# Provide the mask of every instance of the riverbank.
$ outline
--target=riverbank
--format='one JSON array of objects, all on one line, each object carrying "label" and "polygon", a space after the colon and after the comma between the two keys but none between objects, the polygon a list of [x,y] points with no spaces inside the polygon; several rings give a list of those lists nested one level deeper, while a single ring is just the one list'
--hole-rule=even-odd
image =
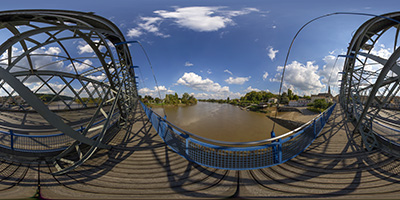
[{"label": "riverbank", "polygon": [[173,107],[182,107],[193,106],[197,104],[190,105],[192,104],[188,105],[190,104],[176,104],[178,105],[170,104],[149,104],[148,107],[153,108],[161,108],[166,107],[170,108]]},{"label": "riverbank", "polygon": [[279,112],[277,117],[275,119],[275,113],[274,115],[270,115],[266,116],[268,117],[273,121],[282,126],[288,129],[293,130],[308,122],[320,114],[311,111],[306,108],[308,107],[298,107],[296,111],[280,112]]}]

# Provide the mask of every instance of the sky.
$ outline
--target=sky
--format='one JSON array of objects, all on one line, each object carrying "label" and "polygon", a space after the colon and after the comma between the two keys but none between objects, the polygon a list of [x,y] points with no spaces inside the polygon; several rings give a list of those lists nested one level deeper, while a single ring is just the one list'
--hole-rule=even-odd
[{"label": "sky", "polygon": [[[397,11],[400,7],[400,1],[357,0],[353,1],[289,0],[276,1],[268,0],[209,0],[195,1],[179,0],[113,0],[79,1],[75,0],[63,1],[20,0],[2,2],[1,10],[30,9],[60,9],[93,12],[110,20],[117,25],[124,34],[127,41],[139,41],[146,50],[152,65],[152,70],[140,46],[134,43],[130,47],[135,65],[140,66],[137,71],[139,94],[158,96],[156,81],[162,98],[168,93],[177,93],[181,95],[186,92],[200,99],[215,98],[215,99],[238,98],[251,91],[268,91],[278,94],[284,64],[290,44],[297,31],[308,21],[325,14],[336,12],[349,12],[366,13],[378,15]],[[334,94],[338,94],[338,72],[342,71],[344,59],[336,56],[346,54],[348,44],[357,28],[372,17],[355,15],[334,15],[316,21],[308,25],[298,36],[293,44],[286,69],[282,90],[292,89],[297,95],[309,95],[327,91],[328,81]],[[374,49],[381,55],[388,57],[393,49],[381,44]],[[84,45],[77,52],[85,53]],[[156,80],[153,78],[153,70]]]}]

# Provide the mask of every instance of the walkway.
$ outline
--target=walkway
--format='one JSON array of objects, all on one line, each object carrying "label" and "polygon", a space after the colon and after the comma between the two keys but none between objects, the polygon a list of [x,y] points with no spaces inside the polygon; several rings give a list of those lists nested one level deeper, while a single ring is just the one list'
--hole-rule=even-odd
[{"label": "walkway", "polygon": [[142,199],[146,198],[155,199],[179,199],[236,197],[247,198],[299,197],[314,198],[322,197],[341,198],[398,198],[400,194],[400,160],[378,151],[366,152],[360,147],[361,137],[352,137],[350,130],[352,130],[351,124],[347,123],[339,106],[337,106],[328,123],[320,135],[308,149],[297,157],[283,164],[269,168],[247,171],[231,171],[209,168],[190,163],[166,147],[154,130],[143,112],[140,109],[133,119],[134,125],[122,131],[110,142],[117,146],[111,150],[100,150],[86,163],[72,172],[65,175],[53,177],[50,173],[54,168],[44,163],[33,165],[7,162],[3,160],[0,164],[0,192],[1,198],[24,198],[33,196],[39,188],[42,198],[55,199],[71,199],[76,198],[83,199]]}]

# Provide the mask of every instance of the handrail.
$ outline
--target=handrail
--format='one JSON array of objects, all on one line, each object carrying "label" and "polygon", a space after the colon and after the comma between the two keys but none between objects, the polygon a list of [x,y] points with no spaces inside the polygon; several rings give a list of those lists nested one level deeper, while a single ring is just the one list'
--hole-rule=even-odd
[{"label": "handrail", "polygon": [[[325,113],[323,112],[321,113],[306,123],[299,127],[293,130],[279,136],[262,140],[245,142],[231,142],[216,140],[207,138],[200,136],[197,135],[184,130],[176,126],[167,120],[162,117],[157,113],[153,111],[153,115],[154,114],[161,118],[162,121],[166,122],[166,123],[182,133],[202,140],[203,141],[225,145],[249,145],[260,144],[270,142],[287,137],[299,131],[312,123],[322,115]],[[328,110],[332,107],[336,105],[337,104],[335,104],[326,109],[327,110]],[[141,103],[144,105],[142,102]]]},{"label": "handrail", "polygon": [[[263,168],[283,163],[295,157],[305,150],[315,139],[320,133],[331,115],[336,104],[333,105],[313,119],[296,129],[277,137],[263,140],[247,142],[227,142],[205,138],[183,130],[162,117],[140,102],[149,120],[158,134],[169,147],[181,156],[188,160],[204,166],[221,169],[238,170],[247,170]],[[248,145],[246,146],[234,146],[236,145]]]},{"label": "handrail", "polygon": [[[63,133],[59,133],[48,135],[30,135],[14,133],[12,128],[9,132],[0,130],[0,135],[5,135],[8,140],[4,140],[10,142],[9,144],[0,144],[0,147],[3,148],[10,149],[14,151],[25,152],[40,153],[60,151],[64,150],[68,147],[68,143],[74,140]],[[98,125],[108,119],[105,118],[93,123],[91,127]],[[80,132],[86,129],[84,126],[80,128],[74,131]],[[109,119],[114,118],[120,111],[116,111]],[[91,139],[98,137],[100,133],[90,136]],[[31,146],[37,143],[42,143],[41,145],[37,145]],[[18,142],[20,138],[23,141]],[[116,123],[115,122],[111,124],[111,126]],[[105,127],[109,127],[104,125],[103,130]]]}]

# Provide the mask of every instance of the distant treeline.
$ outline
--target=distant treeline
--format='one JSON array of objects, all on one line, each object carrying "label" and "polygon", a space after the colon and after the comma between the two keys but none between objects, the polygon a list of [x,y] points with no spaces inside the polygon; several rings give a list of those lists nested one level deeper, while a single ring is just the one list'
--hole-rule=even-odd
[{"label": "distant treeline", "polygon": [[193,105],[197,104],[197,99],[192,95],[187,94],[189,93],[184,93],[180,99],[177,93],[173,94],[166,94],[165,98],[163,99],[157,98],[159,97],[153,98],[152,96],[148,95],[144,96],[143,98],[140,96],[139,96],[142,102],[147,105],[177,105],[181,104],[188,105]]},{"label": "distant treeline", "polygon": [[58,96],[54,94],[46,94],[36,93],[35,95],[44,102],[49,102],[54,98],[53,102],[54,101],[58,101],[62,99],[65,100],[73,100],[73,97],[62,95],[58,95]]},{"label": "distant treeline", "polygon": [[[246,107],[255,104],[266,104],[273,105],[276,103],[270,102],[270,99],[274,98],[279,99],[279,95],[274,94],[270,92],[262,91],[252,91],[247,93],[243,96],[238,99],[230,99],[229,97],[226,99],[203,99],[198,101],[207,102],[224,103],[228,103],[233,105],[237,105],[242,107]],[[290,100],[298,100],[300,97],[292,92],[289,88],[287,92],[283,92],[281,96],[280,97],[280,104],[288,104]],[[308,96],[303,96],[303,98],[310,99],[312,98]]]}]

